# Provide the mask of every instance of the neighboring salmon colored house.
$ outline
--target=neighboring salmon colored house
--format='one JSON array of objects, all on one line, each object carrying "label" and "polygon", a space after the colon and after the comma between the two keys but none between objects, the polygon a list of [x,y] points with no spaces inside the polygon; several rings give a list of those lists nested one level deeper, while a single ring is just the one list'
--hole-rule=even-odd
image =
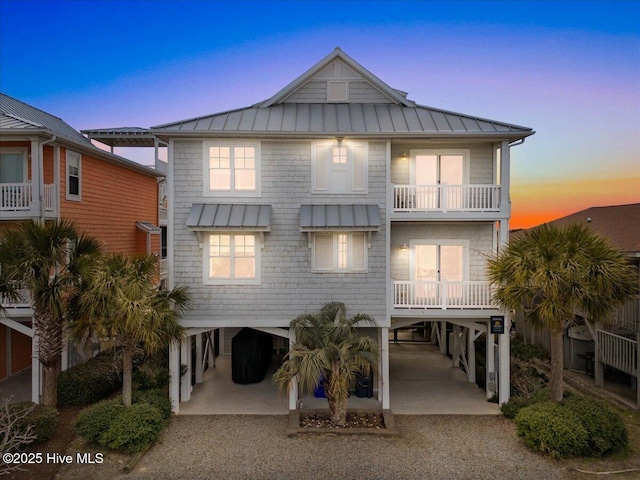
[{"label": "neighboring salmon colored house", "polygon": [[[131,255],[148,253],[161,257],[161,231],[158,225],[159,206],[158,195],[159,184],[164,181],[164,174],[95,147],[89,140],[62,120],[6,95],[0,93],[0,228],[10,228],[21,221],[31,219],[44,222],[62,218],[73,221],[77,229],[98,239],[106,252]],[[32,401],[39,400],[39,383],[37,351],[32,345],[31,309],[28,299],[18,303],[3,305],[5,310],[0,316],[0,380],[31,366],[33,370]],[[81,360],[85,353],[71,348],[63,358],[63,368],[70,362]]]}]

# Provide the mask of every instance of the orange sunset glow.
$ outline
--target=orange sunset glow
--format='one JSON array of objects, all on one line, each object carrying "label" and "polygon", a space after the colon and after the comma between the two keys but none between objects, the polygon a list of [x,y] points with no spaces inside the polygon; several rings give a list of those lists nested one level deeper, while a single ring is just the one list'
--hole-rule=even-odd
[{"label": "orange sunset glow", "polygon": [[636,172],[629,172],[628,176],[623,177],[595,179],[590,178],[572,180],[560,179],[543,183],[514,183],[511,190],[512,212],[512,218],[510,224],[510,229],[529,228],[590,207],[627,204],[640,202],[640,175]]}]

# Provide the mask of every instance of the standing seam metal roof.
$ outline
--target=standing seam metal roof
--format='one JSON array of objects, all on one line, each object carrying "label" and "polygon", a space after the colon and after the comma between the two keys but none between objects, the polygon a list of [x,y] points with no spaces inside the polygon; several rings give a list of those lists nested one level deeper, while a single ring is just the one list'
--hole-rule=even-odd
[{"label": "standing seam metal roof", "polygon": [[222,229],[231,230],[270,231],[270,223],[271,205],[220,204],[193,204],[186,222],[186,226],[193,229],[206,230]]},{"label": "standing seam metal roof", "polygon": [[532,129],[520,126],[423,106],[408,107],[395,104],[367,104],[353,103],[347,104],[289,103],[275,105],[268,107],[250,107],[152,127],[153,133],[223,133],[254,134],[258,133],[319,134],[499,134],[521,134],[525,136],[532,134]]},{"label": "standing seam metal roof", "polygon": [[301,231],[306,231],[340,229],[369,230],[379,230],[381,224],[379,208],[377,205],[302,205],[300,211],[300,225]]}]

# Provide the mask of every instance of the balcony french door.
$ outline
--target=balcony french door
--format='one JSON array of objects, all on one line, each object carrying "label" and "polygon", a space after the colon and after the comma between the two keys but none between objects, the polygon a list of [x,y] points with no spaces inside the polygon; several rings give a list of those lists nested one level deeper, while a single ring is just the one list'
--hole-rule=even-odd
[{"label": "balcony french door", "polygon": [[[444,296],[448,298],[454,298],[462,296],[462,282],[466,280],[465,263],[466,250],[464,245],[446,242],[432,242],[412,241],[413,249],[412,276],[416,284],[415,296],[420,299],[436,301]],[[446,292],[441,291],[442,287],[447,288]]]},{"label": "balcony french door", "polygon": [[[463,208],[463,191],[462,186],[464,182],[463,174],[464,158],[462,154],[440,154],[417,150],[412,152],[411,175],[411,183],[417,187],[414,202],[417,209],[441,209],[444,205],[453,210]],[[446,189],[439,188],[443,185],[451,186]],[[443,191],[447,198],[442,198]]]}]

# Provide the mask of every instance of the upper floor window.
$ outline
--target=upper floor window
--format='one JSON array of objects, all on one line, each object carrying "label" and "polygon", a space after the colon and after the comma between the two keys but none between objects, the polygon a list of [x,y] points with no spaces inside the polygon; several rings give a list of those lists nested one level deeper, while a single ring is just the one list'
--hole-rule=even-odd
[{"label": "upper floor window", "polygon": [[27,152],[26,148],[17,147],[13,148],[8,148],[4,147],[0,149],[0,183],[22,183],[27,182],[28,177],[26,156]]},{"label": "upper floor window", "polygon": [[321,273],[328,273],[341,272],[346,273],[367,272],[367,234],[363,232],[331,232],[329,233],[315,233],[314,238],[312,252],[312,268],[314,272]]},{"label": "upper floor window", "polygon": [[339,145],[337,142],[327,143],[312,143],[312,193],[345,194],[366,194],[368,187],[368,151],[367,144],[342,141]]},{"label": "upper floor window", "polygon": [[66,184],[66,199],[77,201],[81,200],[81,155],[75,152],[67,151],[66,154],[66,175],[67,179]]},{"label": "upper floor window", "polygon": [[256,285],[260,283],[260,237],[255,234],[224,234],[210,233],[208,237],[205,250],[205,265],[204,284],[243,284]]},{"label": "upper floor window", "polygon": [[237,143],[219,142],[204,142],[204,192],[205,196],[256,196],[260,194],[260,151],[259,144],[241,142]]}]

